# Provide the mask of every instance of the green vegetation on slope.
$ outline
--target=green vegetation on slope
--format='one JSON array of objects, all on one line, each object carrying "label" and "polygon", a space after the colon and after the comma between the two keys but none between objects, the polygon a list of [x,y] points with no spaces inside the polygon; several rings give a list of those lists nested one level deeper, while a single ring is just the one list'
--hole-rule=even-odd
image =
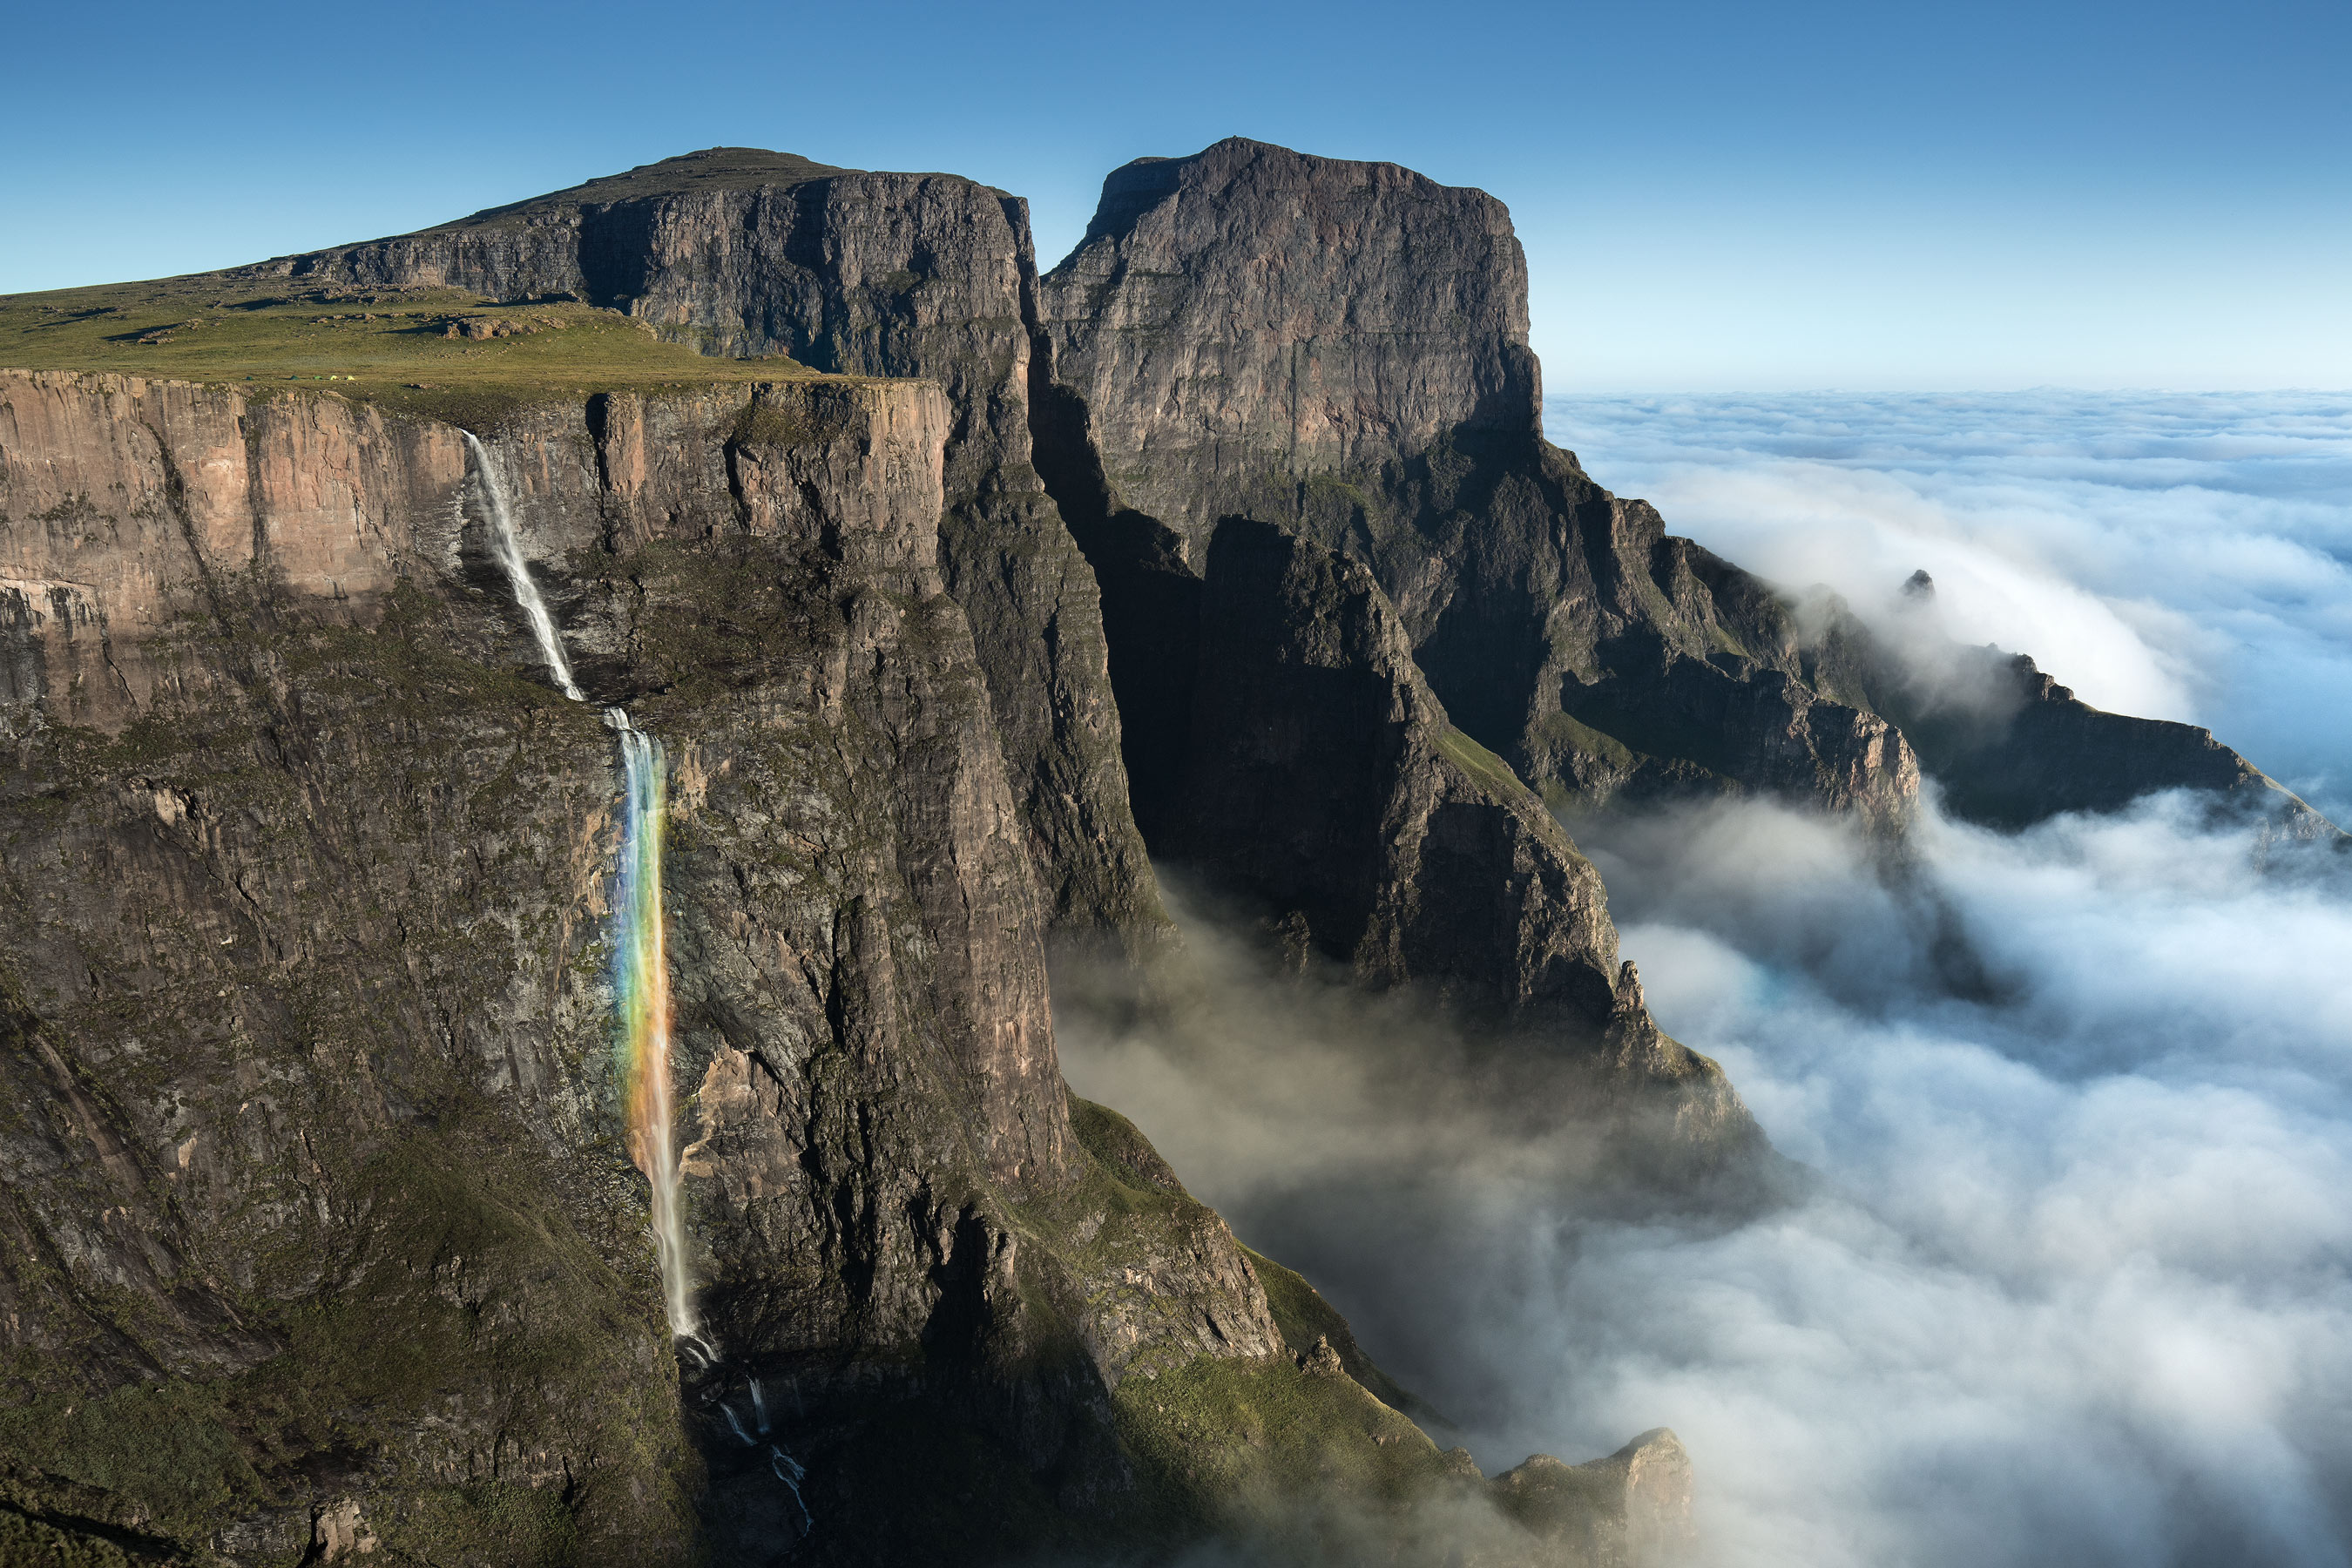
[{"label": "green vegetation on slope", "polygon": [[1534,805],[1535,798],[1506,762],[1450,723],[1439,736],[1439,748],[1451,760],[1466,771],[1496,803],[1507,806],[1522,802]]},{"label": "green vegetation on slope", "polygon": [[457,289],[302,288],[298,280],[260,280],[200,276],[0,297],[0,367],[33,370],[101,371],[235,386],[249,394],[324,390],[428,417],[478,423],[503,405],[600,391],[651,392],[816,375],[783,355],[741,361],[708,357],[683,344],[661,342],[643,321],[566,300],[502,304]]},{"label": "green vegetation on slope", "polygon": [[1147,1472],[1176,1489],[1205,1522],[1247,1526],[1254,1512],[1272,1520],[1312,1499],[1360,1504],[1405,1504],[1426,1489],[1457,1475],[1424,1434],[1403,1415],[1381,1404],[1350,1379],[1281,1362],[1254,1362],[1202,1355],[1167,1372],[1122,1379],[1111,1396],[1121,1438]]},{"label": "green vegetation on slope", "polygon": [[1360,1348],[1345,1318],[1302,1276],[1249,1247],[1243,1247],[1258,1271],[1271,1311],[1287,1343],[1300,1349],[1312,1347],[1319,1338],[1328,1342],[1349,1375],[1389,1406],[1408,1415],[1424,1427],[1434,1426],[1454,1432],[1454,1425],[1426,1401],[1400,1385]]},{"label": "green vegetation on slope", "polygon": [[[1443,1453],[1412,1416],[1444,1427],[1446,1423],[1365,1358],[1342,1318],[1299,1275],[1245,1247],[1290,1354],[1262,1358],[1207,1355],[1139,1358],[1109,1394],[1115,1430],[1138,1482],[1133,1500],[1122,1509],[1135,1545],[1156,1540],[1223,1539],[1254,1562],[1276,1564],[1455,1562],[1465,1529],[1504,1554],[1475,1561],[1519,1562],[1524,1542],[1495,1514],[1475,1462],[1459,1450]],[[1214,1218],[1190,1198],[1139,1130],[1116,1110],[1071,1096],[1072,1125],[1096,1168],[1051,1215],[1033,1204],[1030,1216],[1064,1235],[1093,1233],[1092,1245],[1064,1249],[1083,1275],[1117,1274],[1118,1261],[1182,1249],[1185,1228]],[[1083,1227],[1068,1222],[1080,1210],[1094,1217]]]},{"label": "green vegetation on slope", "polygon": [[[536,1205],[529,1159],[501,1169],[499,1128],[485,1127],[463,1162],[402,1143],[350,1174],[350,1190],[383,1222],[341,1290],[288,1307],[252,1298],[243,1304],[286,1348],[250,1370],[211,1378],[184,1375],[122,1385],[98,1395],[47,1374],[28,1352],[3,1364],[11,1384],[50,1391],[0,1413],[0,1561],[39,1548],[61,1564],[151,1560],[246,1517],[281,1517],[336,1484],[362,1491],[386,1563],[554,1565],[583,1559],[583,1514],[649,1563],[689,1538],[694,1462],[675,1436],[677,1415],[664,1379],[645,1373],[657,1339],[629,1310],[636,1303],[552,1207]],[[496,1455],[499,1473],[438,1480],[405,1449],[436,1429],[449,1440],[444,1470],[477,1443]]]}]

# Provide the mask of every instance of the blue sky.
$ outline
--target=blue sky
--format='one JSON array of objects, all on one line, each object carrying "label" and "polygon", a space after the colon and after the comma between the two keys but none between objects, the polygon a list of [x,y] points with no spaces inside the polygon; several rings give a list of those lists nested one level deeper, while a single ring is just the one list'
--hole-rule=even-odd
[{"label": "blue sky", "polygon": [[356,7],[154,5],[16,8],[0,75],[0,289],[16,290],[183,271],[407,229],[702,145],[761,144],[856,167],[951,169],[1029,196],[1048,260],[1076,239],[1106,170],[1139,153],[1181,153],[1236,132],[1334,155],[1390,159],[1507,199],[1531,258],[1537,342],[1553,391],[2080,386],[2273,387],[2351,384],[2352,7],[2326,4],[1870,5],[1193,5],[1180,11],[1088,5],[628,7],[585,0],[568,5]]}]

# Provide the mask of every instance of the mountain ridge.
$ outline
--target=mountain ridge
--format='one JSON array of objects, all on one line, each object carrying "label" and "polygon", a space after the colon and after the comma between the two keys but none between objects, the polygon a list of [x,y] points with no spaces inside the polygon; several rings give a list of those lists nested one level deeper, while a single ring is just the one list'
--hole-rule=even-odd
[{"label": "mountain ridge", "polygon": [[[1265,945],[1446,1009],[1488,1047],[1493,1096],[1570,1139],[1610,1140],[1624,1183],[1654,1201],[1734,1212],[1773,1202],[1776,1158],[1717,1064],[1660,1033],[1561,813],[1685,790],[1766,790],[1901,833],[1920,763],[1866,679],[1801,636],[1793,602],[1601,488],[1541,434],[1521,257],[1501,203],[1387,165],[1317,159],[1241,139],[1113,172],[1087,243],[1041,276],[1020,199],[959,177],[835,170],[758,150],[713,149],[425,229],[123,296],[203,323],[148,330],[127,306],[0,301],[15,341],[109,363],[0,373],[0,712],[13,760],[1,783],[0,990],[6,1384],[0,1521],[240,1562],[515,1560],[889,1562],[1106,1551],[1163,1559],[1218,1537],[1280,1561],[1333,1560],[1371,1539],[1395,1562],[1649,1562],[1688,1546],[1690,1458],[1659,1431],[1583,1468],[1534,1460],[1491,1483],[1415,1426],[1337,1315],[1276,1280],[1115,1111],[1073,1100],[1055,1057],[1049,954],[1075,950],[1125,974],[1139,1010],[1184,975],[1151,855],[1253,904]],[[669,1343],[606,1058],[605,882],[617,827],[608,732],[550,688],[497,561],[494,511],[510,525],[583,682],[670,748],[676,1058],[688,1098],[688,1226],[709,1344]],[[386,360],[513,383],[469,450],[434,387],[257,379],[382,326]],[[239,341],[194,382],[111,368]],[[161,1459],[122,1469],[146,1398]]]}]

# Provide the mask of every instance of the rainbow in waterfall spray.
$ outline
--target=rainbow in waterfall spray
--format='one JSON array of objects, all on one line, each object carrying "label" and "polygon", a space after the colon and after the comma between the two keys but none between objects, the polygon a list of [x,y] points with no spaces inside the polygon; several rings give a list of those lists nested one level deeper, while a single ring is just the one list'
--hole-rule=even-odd
[{"label": "rainbow in waterfall spray", "polygon": [[[634,726],[625,710],[607,707],[603,717],[619,738],[627,788],[613,936],[614,983],[620,1018],[619,1049],[631,1158],[651,1184],[651,1219],[669,1328],[681,1342],[706,1354],[693,1308],[685,1249],[670,1072],[671,1004],[665,937],[661,865],[667,802],[666,760],[658,742]],[[496,552],[551,675],[568,699],[584,702],[551,615],[523,557],[500,478],[488,450],[473,433],[460,430],[481,481]]]},{"label": "rainbow in waterfall spray", "polygon": [[630,1154],[651,1185],[651,1216],[670,1329],[681,1340],[697,1339],[698,1328],[690,1295],[679,1199],[681,1181],[674,1131],[674,1098],[670,1076],[671,1001],[666,945],[662,868],[667,802],[666,757],[657,741],[634,727],[621,709],[607,709],[604,716],[620,738],[626,780],[626,814],[619,868],[619,895],[614,907],[614,976],[620,1017],[620,1065],[625,1088]]}]

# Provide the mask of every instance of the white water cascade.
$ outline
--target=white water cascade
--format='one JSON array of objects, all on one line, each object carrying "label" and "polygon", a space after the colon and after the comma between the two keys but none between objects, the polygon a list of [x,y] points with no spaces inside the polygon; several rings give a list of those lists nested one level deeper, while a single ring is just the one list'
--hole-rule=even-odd
[{"label": "white water cascade", "polygon": [[576,684],[554,624],[522,555],[500,480],[483,445],[471,431],[459,430],[472,456],[482,482],[496,549],[510,582],[515,600],[532,629],[551,674],[567,697],[575,701],[586,700]]},{"label": "white water cascade", "polygon": [[[626,809],[614,919],[614,978],[620,1017],[619,1063],[626,1089],[629,1153],[651,1186],[651,1223],[663,1285],[666,1315],[674,1337],[708,1361],[710,1350],[699,1335],[685,1247],[669,1061],[671,1016],[662,890],[663,840],[667,814],[667,760],[658,741],[635,727],[625,709],[609,706],[602,714],[619,740],[626,784]],[[481,442],[470,432],[460,430],[480,477],[495,545],[519,605],[533,630],[549,671],[568,699],[583,702],[556,628],[522,555],[500,479]]]},{"label": "white water cascade", "polygon": [[664,835],[667,814],[667,762],[659,742],[632,726],[624,710],[610,708],[604,717],[619,735],[627,783],[627,808],[615,910],[614,983],[622,1026],[620,1048],[626,1089],[631,1156],[651,1184],[651,1222],[664,1288],[666,1313],[674,1336],[704,1351],[692,1300],[680,1202],[682,1181],[674,1132],[674,1097],[669,1067],[672,1017],[662,890]]}]

